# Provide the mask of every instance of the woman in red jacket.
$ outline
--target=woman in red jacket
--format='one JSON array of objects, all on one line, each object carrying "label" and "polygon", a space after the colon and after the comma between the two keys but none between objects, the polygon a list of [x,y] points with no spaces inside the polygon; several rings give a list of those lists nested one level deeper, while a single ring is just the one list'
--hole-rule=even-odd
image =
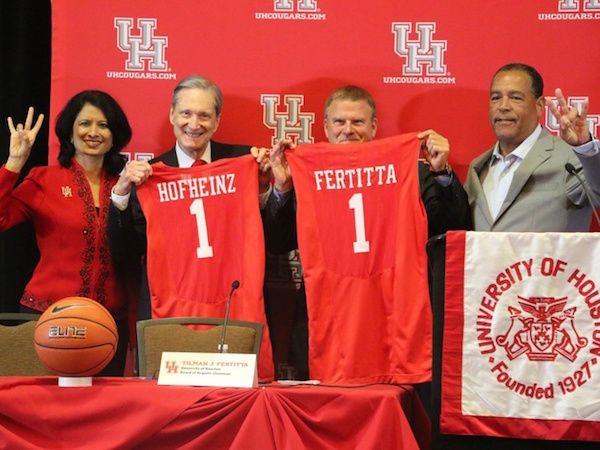
[{"label": "woman in red jacket", "polygon": [[27,160],[43,119],[41,113],[33,127],[33,108],[29,108],[25,124],[14,125],[12,118],[7,119],[11,134],[8,160],[0,170],[0,230],[3,231],[23,221],[31,220],[34,224],[40,259],[21,298],[21,311],[41,313],[53,303],[65,297],[80,296],[96,300],[111,312],[119,328],[119,348],[112,362],[99,375],[123,375],[128,339],[128,316],[135,304],[135,291],[128,288],[130,270],[121,270],[114,265],[107,241],[106,226],[111,189],[125,164],[125,157],[119,153],[131,139],[131,129],[123,110],[111,96],[101,91],[83,91],[72,98],[58,116],[55,130],[60,142],[59,165],[33,168],[20,185],[15,188],[18,177]]}]

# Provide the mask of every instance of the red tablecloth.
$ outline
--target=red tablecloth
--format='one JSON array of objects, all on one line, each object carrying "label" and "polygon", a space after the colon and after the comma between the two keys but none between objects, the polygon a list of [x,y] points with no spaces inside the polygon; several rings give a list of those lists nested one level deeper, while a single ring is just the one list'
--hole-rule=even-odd
[{"label": "red tablecloth", "polygon": [[288,387],[275,384],[253,389],[159,386],[152,380],[109,378],[94,378],[92,387],[58,387],[56,377],[0,377],[0,448],[19,449],[57,448],[80,449],[173,449],[177,448],[285,449],[416,449],[429,447],[429,422],[411,386],[377,385],[357,387],[305,386]]}]

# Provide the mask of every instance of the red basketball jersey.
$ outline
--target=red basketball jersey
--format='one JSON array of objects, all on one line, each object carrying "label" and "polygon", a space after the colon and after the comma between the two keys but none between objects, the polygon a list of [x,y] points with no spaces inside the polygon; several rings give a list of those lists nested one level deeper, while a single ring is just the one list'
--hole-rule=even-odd
[{"label": "red basketball jersey", "polygon": [[241,283],[232,296],[229,318],[263,323],[264,330],[257,375],[262,379],[272,379],[274,374],[271,346],[264,308],[263,289],[265,258],[264,238],[258,200],[258,185],[257,166],[253,156],[246,155],[237,158],[223,159],[207,165],[189,168],[175,168],[159,163],[153,165],[153,175],[136,190],[147,224],[147,267],[153,317],[203,316],[208,317],[224,317],[228,295],[235,279]]},{"label": "red basketball jersey", "polygon": [[366,143],[339,146],[327,143],[300,146],[286,155],[293,173],[297,202],[298,242],[304,272],[309,320],[309,364],[311,377],[327,383],[368,383],[372,382],[417,383],[431,380],[432,340],[432,318],[428,292],[426,251],[427,221],[420,194],[417,170],[419,143],[415,133]]}]

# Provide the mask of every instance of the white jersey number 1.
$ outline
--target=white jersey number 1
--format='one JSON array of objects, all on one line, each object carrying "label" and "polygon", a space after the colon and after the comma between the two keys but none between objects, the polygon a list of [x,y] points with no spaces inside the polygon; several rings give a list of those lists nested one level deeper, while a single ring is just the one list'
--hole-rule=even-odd
[{"label": "white jersey number 1", "polygon": [[354,217],[356,237],[353,247],[354,253],[368,253],[370,249],[369,241],[366,240],[365,222],[364,217],[363,197],[361,193],[356,193],[350,198],[349,203],[350,209],[354,210]]},{"label": "white jersey number 1", "polygon": [[190,209],[191,215],[195,215],[198,235],[199,245],[197,248],[197,258],[209,258],[213,256],[213,248],[209,245],[208,235],[205,212],[202,199],[197,199],[192,202]]}]

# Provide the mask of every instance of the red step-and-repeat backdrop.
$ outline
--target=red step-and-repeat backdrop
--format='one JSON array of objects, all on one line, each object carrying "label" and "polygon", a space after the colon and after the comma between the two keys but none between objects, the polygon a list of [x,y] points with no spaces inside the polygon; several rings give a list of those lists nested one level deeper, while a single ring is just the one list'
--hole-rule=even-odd
[{"label": "red step-and-repeat backdrop", "polygon": [[[379,122],[378,138],[432,128],[451,140],[450,162],[463,182],[469,161],[496,142],[488,121],[488,89],[494,72],[505,63],[522,62],[535,66],[545,79],[545,95],[552,96],[556,87],[561,87],[572,105],[579,105],[587,96],[590,101],[589,124],[597,136],[600,119],[600,53],[597,42],[600,31],[600,0],[473,1],[405,0],[254,0],[250,1],[152,0],[122,0],[84,1],[53,0],[51,124],[69,98],[83,89],[100,89],[109,92],[121,103],[131,122],[134,136],[126,151],[131,159],[148,159],[171,148],[175,142],[168,118],[172,89],[186,76],[196,73],[206,76],[223,88],[225,106],[215,140],[269,147],[275,139],[288,135],[301,144],[323,141],[324,101],[331,91],[344,84],[357,84],[369,90],[376,98]],[[271,313],[287,324],[292,313],[290,288],[298,285],[301,274],[297,253],[290,256],[291,271],[274,262],[266,277],[276,301],[271,301]],[[289,326],[271,331],[276,336],[275,359],[280,362],[277,377],[285,376],[285,357]],[[50,164],[56,163],[58,148],[56,136],[50,136]],[[541,122],[556,134],[558,128],[547,111]]]},{"label": "red step-and-repeat backdrop", "polygon": [[[287,134],[303,143],[323,140],[323,110],[325,99],[332,90],[344,84],[357,84],[369,90],[377,101],[380,137],[432,128],[451,139],[451,162],[463,181],[469,161],[495,142],[487,117],[488,88],[495,69],[509,62],[526,62],[536,67],[545,78],[545,94],[550,96],[560,86],[574,105],[589,96],[591,107],[589,121],[595,131],[600,119],[600,53],[595,42],[600,33],[600,0],[552,0],[487,2],[422,0],[378,0],[367,2],[356,0],[239,0],[203,1],[123,0],[83,1],[53,0],[53,40],[51,121],[72,95],[85,88],[107,90],[122,104],[132,124],[134,136],[127,150],[132,158],[147,158],[170,149],[175,144],[168,116],[172,90],[179,81],[194,72],[206,76],[223,88],[224,109],[216,140],[270,147],[272,140]],[[58,142],[51,136],[50,161],[55,164]],[[557,126],[546,115],[543,123],[554,131]]]}]

